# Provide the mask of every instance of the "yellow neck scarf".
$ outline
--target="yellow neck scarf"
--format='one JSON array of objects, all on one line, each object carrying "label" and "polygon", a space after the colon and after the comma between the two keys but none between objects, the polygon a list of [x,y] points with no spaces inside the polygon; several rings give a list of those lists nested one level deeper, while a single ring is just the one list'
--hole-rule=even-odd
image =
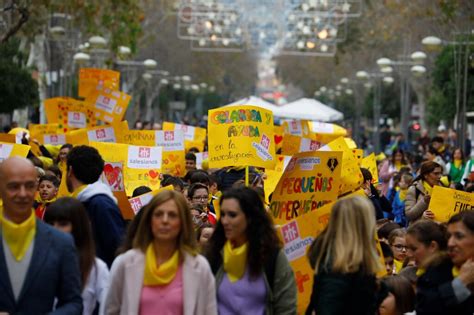
[{"label": "yellow neck scarf", "polygon": [[179,252],[180,251],[176,250],[169,260],[163,263],[158,267],[154,247],[151,243],[146,250],[144,278],[144,285],[149,286],[165,285],[170,283],[175,277],[179,266]]},{"label": "yellow neck scarf", "polygon": [[394,259],[394,264],[395,274],[398,274],[402,268],[403,266],[403,261],[400,261],[396,259]]},{"label": "yellow neck scarf", "polygon": [[432,193],[432,188],[433,190],[432,186],[429,185],[426,181],[422,180],[422,183],[425,190],[428,195],[431,195]]},{"label": "yellow neck scarf", "polygon": [[10,221],[2,215],[0,218],[1,223],[3,232],[3,237],[11,251],[12,255],[14,256],[17,261],[21,261],[25,255],[33,240],[35,236],[36,232],[36,218],[34,212],[35,211],[31,211],[29,218],[20,224],[16,224]]},{"label": "yellow neck scarf", "polygon": [[397,171],[401,171],[400,170],[402,166],[402,165],[401,161],[395,161],[394,165]]},{"label": "yellow neck scarf", "polygon": [[399,192],[399,198],[401,201],[405,201],[408,190],[407,188],[403,189],[400,189]]},{"label": "yellow neck scarf", "polygon": [[233,248],[229,240],[224,244],[224,249],[223,266],[224,270],[227,274],[229,279],[232,283],[242,278],[245,272],[247,260],[248,243],[245,243],[239,247]]},{"label": "yellow neck scarf", "polygon": [[462,164],[462,160],[460,159],[454,159],[454,162],[453,163],[455,167],[459,169],[460,168]]},{"label": "yellow neck scarf", "polygon": [[78,194],[84,190],[88,185],[84,185],[80,186],[75,190],[74,191],[72,194],[72,197],[77,199]]}]

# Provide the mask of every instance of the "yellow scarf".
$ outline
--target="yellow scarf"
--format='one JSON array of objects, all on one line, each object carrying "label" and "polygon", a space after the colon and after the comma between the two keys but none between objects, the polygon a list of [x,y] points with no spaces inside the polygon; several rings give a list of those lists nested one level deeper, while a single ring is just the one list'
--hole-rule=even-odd
[{"label": "yellow scarf", "polygon": [[395,272],[393,273],[397,274],[399,273],[403,266],[403,261],[400,261],[396,259],[394,259],[394,266]]},{"label": "yellow scarf", "polygon": [[224,249],[223,266],[224,270],[227,274],[229,279],[232,283],[242,278],[245,272],[247,260],[248,242],[240,246],[241,247],[232,248],[231,242],[229,240],[224,244]]},{"label": "yellow scarf", "polygon": [[81,186],[80,186],[73,192],[71,197],[78,199],[77,198],[78,194],[84,190],[88,185],[83,185]]},{"label": "yellow scarf", "polygon": [[399,191],[399,197],[400,201],[405,201],[408,190],[407,188],[403,189],[400,188]]},{"label": "yellow scarf", "polygon": [[454,159],[454,163],[453,163],[455,167],[459,169],[462,165],[462,160],[460,159]]},{"label": "yellow scarf", "polygon": [[422,180],[422,184],[427,194],[430,195],[432,194],[432,188],[433,190],[432,186],[429,185],[426,181]]},{"label": "yellow scarf", "polygon": [[2,225],[3,237],[5,241],[10,249],[12,254],[18,262],[22,260],[31,244],[36,233],[36,216],[32,210],[29,218],[20,224],[16,224],[10,221],[1,214],[0,220]]},{"label": "yellow scarf", "polygon": [[395,161],[394,165],[397,171],[401,171],[400,170],[402,166],[402,163],[399,161]]},{"label": "yellow scarf", "polygon": [[170,283],[175,277],[179,266],[179,252],[180,251],[176,250],[169,260],[163,263],[157,268],[157,262],[153,244],[150,244],[146,250],[144,278],[144,285],[149,286],[165,285]]}]

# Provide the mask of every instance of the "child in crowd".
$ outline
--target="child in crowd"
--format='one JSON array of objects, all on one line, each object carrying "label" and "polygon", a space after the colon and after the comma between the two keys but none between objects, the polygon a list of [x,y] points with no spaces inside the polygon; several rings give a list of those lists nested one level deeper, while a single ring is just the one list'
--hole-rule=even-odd
[{"label": "child in crowd", "polygon": [[389,236],[388,241],[389,239],[389,244],[393,252],[394,256],[394,265],[393,274],[398,274],[403,267],[403,263],[407,255],[406,238],[406,234],[405,230],[400,228],[392,231]]},{"label": "child in crowd", "polygon": [[407,221],[405,215],[405,203],[406,195],[408,191],[408,187],[412,184],[413,180],[413,176],[409,173],[405,173],[394,177],[394,186],[388,190],[387,196],[392,206],[393,221],[403,227],[407,227]]},{"label": "child in crowd", "polygon": [[36,216],[40,219],[43,220],[46,210],[49,205],[56,200],[57,195],[60,183],[59,179],[53,175],[44,175],[39,178],[38,195],[38,199],[35,201],[34,206]]}]

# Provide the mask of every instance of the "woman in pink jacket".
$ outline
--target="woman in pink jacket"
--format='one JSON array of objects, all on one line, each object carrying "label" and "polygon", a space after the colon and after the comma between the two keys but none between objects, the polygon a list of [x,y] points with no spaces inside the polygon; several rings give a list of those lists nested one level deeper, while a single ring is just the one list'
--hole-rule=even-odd
[{"label": "woman in pink jacket", "polygon": [[111,271],[111,281],[102,311],[106,314],[151,314],[155,315],[164,314],[197,314],[217,314],[215,287],[215,281],[207,260],[198,254],[191,216],[185,199],[180,193],[166,190],[157,194],[144,209],[133,244],[133,248],[121,255],[114,261]]}]

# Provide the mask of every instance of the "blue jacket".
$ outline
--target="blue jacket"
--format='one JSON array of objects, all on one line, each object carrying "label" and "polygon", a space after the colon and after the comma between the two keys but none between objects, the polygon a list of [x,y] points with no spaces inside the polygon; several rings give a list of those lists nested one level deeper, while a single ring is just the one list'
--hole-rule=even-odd
[{"label": "blue jacket", "polygon": [[[0,236],[0,312],[6,312],[10,314],[82,314],[81,283],[79,265],[75,247],[71,236],[58,231],[39,220],[36,220],[36,232],[33,251],[31,260],[24,283],[17,301],[15,301],[6,263],[1,233]],[[52,312],[55,299],[57,299],[56,310]]]},{"label": "blue jacket", "polygon": [[407,227],[407,221],[405,215],[405,203],[400,198],[400,192],[395,190],[394,188],[390,188],[387,193],[387,197],[388,199],[391,203],[392,207],[392,213],[394,217],[393,220],[395,223],[399,224],[403,227]]},{"label": "blue jacket", "polygon": [[83,202],[90,220],[96,247],[96,256],[104,261],[108,266],[110,268],[115,257],[117,248],[121,245],[122,240],[125,234],[125,222],[118,207],[110,197],[104,194],[98,194]]}]

